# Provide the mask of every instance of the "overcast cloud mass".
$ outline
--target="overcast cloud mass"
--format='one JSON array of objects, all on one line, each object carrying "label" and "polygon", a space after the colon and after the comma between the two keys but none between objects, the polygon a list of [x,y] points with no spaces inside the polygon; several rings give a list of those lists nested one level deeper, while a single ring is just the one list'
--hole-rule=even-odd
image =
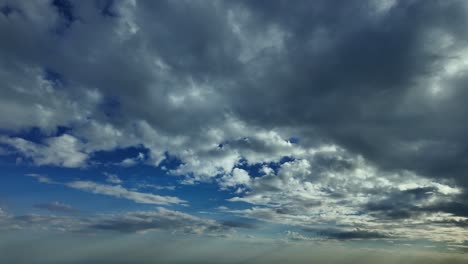
[{"label": "overcast cloud mass", "polygon": [[468,60],[468,2],[461,0],[374,0],[248,1],[52,0],[18,1],[0,0],[0,179],[0,253],[1,263],[300,263],[376,263],[465,263],[468,250]]}]

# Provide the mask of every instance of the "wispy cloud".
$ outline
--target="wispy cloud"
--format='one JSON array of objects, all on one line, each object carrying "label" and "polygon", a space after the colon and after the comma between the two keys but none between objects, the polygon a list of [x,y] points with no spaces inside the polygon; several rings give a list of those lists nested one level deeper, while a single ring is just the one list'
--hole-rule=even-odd
[{"label": "wispy cloud", "polygon": [[52,180],[48,177],[36,174],[28,174],[28,176],[32,176],[42,183],[53,184],[58,184],[66,186],[71,188],[96,194],[111,196],[117,198],[125,199],[133,201],[137,203],[162,205],[179,204],[186,205],[188,201],[185,201],[177,197],[171,196],[163,196],[150,193],[139,192],[137,191],[129,190],[120,185],[110,185],[98,183],[90,181],[74,181],[62,183]]},{"label": "wispy cloud", "polygon": [[53,201],[55,202],[45,203],[39,203],[34,205],[34,207],[40,209],[47,210],[51,212],[59,212],[66,213],[75,212],[78,210],[71,206],[57,201]]},{"label": "wispy cloud", "polygon": [[122,180],[115,174],[104,172],[104,174],[106,177],[106,182],[114,184],[121,184],[122,182]]},{"label": "wispy cloud", "polygon": [[163,205],[176,204],[183,204],[187,203],[187,202],[176,197],[170,196],[162,196],[149,193],[145,193],[134,191],[129,190],[119,185],[109,185],[101,184],[89,181],[76,181],[72,182],[66,183],[66,186],[76,189],[98,194],[106,195],[118,198],[128,199],[138,203],[151,204]]}]

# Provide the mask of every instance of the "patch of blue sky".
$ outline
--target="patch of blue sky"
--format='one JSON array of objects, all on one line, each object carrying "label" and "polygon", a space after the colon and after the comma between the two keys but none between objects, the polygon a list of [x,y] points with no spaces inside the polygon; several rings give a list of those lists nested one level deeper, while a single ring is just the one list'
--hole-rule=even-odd
[{"label": "patch of blue sky", "polygon": [[275,174],[277,173],[279,169],[284,163],[293,161],[296,160],[292,157],[286,156],[284,156],[277,162],[271,162],[261,163],[249,164],[246,159],[241,159],[236,166],[236,168],[242,169],[248,172],[250,176],[256,178],[264,175],[263,171],[262,173],[262,168],[265,166],[271,169],[272,169]]}]

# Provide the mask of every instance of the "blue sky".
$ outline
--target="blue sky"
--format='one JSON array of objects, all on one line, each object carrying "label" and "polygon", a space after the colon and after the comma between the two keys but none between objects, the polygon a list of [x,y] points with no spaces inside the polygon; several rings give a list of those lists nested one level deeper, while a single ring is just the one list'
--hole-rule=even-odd
[{"label": "blue sky", "polygon": [[399,1],[395,0],[319,1],[209,1],[57,0],[19,1],[0,0],[0,237],[0,263],[310,263],[311,258],[319,263],[379,262],[386,263],[465,263],[468,246],[468,143],[466,139],[468,48],[468,4],[464,1]]}]

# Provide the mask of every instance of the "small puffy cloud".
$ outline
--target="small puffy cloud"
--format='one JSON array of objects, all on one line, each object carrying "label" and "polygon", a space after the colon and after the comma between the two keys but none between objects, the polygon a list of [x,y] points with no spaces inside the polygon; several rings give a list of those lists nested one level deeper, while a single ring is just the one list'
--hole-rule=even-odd
[{"label": "small puffy cloud", "polygon": [[137,165],[137,164],[142,162],[145,160],[145,156],[144,154],[140,152],[136,157],[132,158],[127,158],[118,163],[118,165],[125,167],[129,167]]},{"label": "small puffy cloud", "polygon": [[251,180],[249,175],[247,171],[238,168],[234,168],[231,174],[226,175],[221,178],[220,181],[220,186],[223,188],[231,187],[235,187],[240,185],[247,186],[249,185]]},{"label": "small puffy cloud", "polygon": [[106,177],[106,182],[114,184],[118,184],[122,183],[122,180],[115,174],[113,174],[105,172],[104,174]]}]

